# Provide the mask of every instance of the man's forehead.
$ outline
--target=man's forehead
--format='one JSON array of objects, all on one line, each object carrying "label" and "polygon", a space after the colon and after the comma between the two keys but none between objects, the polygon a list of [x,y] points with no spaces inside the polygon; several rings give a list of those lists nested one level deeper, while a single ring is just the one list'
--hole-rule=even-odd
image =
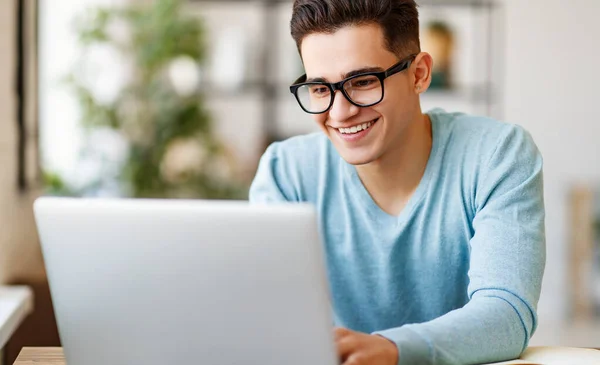
[{"label": "man's forehead", "polygon": [[315,78],[338,79],[344,75],[359,69],[368,68],[382,68],[396,57],[387,50],[380,27],[374,26],[348,26],[334,33],[317,33],[311,34],[304,38],[301,48],[303,61],[308,78]]}]

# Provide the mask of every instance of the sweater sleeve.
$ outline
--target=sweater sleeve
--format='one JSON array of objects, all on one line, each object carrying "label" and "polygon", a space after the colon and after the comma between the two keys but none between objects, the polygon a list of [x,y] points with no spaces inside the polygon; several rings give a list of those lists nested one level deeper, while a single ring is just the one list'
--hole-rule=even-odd
[{"label": "sweater sleeve", "polygon": [[375,333],[390,339],[398,346],[400,355],[399,364],[474,364],[507,360],[519,357],[526,347],[537,326],[537,316],[536,311],[545,264],[545,217],[543,197],[542,158],[529,134],[522,129],[515,126],[501,136],[496,148],[483,166],[475,195],[475,216],[473,222],[474,234],[470,242],[469,301],[465,306],[429,322],[417,324],[411,324]]}]

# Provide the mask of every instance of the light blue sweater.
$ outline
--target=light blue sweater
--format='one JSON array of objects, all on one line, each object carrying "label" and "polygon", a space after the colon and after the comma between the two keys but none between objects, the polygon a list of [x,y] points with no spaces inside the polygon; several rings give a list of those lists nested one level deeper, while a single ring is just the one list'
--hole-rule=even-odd
[{"label": "light blue sweater", "polygon": [[399,364],[473,364],[517,358],[526,347],[537,325],[536,311],[545,263],[545,240],[542,165],[542,158],[529,134],[519,127],[484,118],[434,111],[430,113],[433,130],[433,146],[423,179],[400,216],[390,216],[378,207],[362,184],[354,167],[343,161],[325,135],[318,134],[296,137],[269,147],[262,159],[250,192],[251,202],[310,202],[316,206],[326,252],[333,307],[337,325],[358,331],[383,335],[397,344],[400,354]]}]

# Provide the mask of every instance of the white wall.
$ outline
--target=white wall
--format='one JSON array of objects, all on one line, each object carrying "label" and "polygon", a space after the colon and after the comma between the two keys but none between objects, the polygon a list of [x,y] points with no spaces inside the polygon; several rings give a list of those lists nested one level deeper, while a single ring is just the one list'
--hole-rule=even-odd
[{"label": "white wall", "polygon": [[597,16],[600,11],[600,0],[506,0],[506,68],[505,92],[506,120],[520,124],[531,132],[545,159],[545,195],[546,199],[548,260],[539,311],[542,319],[553,320],[565,318],[568,307],[568,290],[567,273],[569,233],[567,195],[569,187],[576,182],[594,182],[600,185],[600,124],[597,111],[600,100],[600,52],[598,40],[600,28]]}]

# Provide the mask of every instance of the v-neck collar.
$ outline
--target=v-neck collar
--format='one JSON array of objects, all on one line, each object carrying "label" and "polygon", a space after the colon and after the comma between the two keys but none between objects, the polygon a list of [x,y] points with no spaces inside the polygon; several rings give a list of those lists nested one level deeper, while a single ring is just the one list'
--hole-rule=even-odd
[{"label": "v-neck collar", "polygon": [[425,171],[415,191],[409,199],[406,205],[402,210],[399,215],[391,215],[384,211],[373,199],[363,184],[354,165],[349,164],[340,158],[341,162],[344,166],[347,176],[354,190],[365,207],[369,210],[370,216],[374,217],[382,223],[395,223],[399,226],[408,221],[425,196],[433,175],[439,170],[439,164],[440,158],[439,154],[440,146],[443,144],[441,130],[442,126],[435,111],[426,114],[430,117],[432,132],[432,147],[426,167]]}]

